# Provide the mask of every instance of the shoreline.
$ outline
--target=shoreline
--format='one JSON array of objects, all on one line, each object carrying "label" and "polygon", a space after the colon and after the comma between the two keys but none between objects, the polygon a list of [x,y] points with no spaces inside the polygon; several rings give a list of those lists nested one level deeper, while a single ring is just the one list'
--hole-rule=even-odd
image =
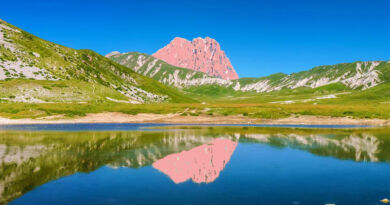
[{"label": "shoreline", "polygon": [[107,112],[103,113],[99,113],[87,114],[86,116],[74,118],[65,118],[63,115],[51,116],[35,119],[12,119],[0,117],[0,125],[46,124],[69,124],[86,123],[84,124],[93,123],[150,123],[195,124],[214,124],[218,125],[223,124],[248,124],[291,125],[345,125],[378,126],[390,126],[390,120],[378,119],[356,119],[345,117],[310,116],[301,116],[276,119],[265,119],[251,118],[243,116],[182,116],[179,114],[141,114],[133,115],[116,112]]}]

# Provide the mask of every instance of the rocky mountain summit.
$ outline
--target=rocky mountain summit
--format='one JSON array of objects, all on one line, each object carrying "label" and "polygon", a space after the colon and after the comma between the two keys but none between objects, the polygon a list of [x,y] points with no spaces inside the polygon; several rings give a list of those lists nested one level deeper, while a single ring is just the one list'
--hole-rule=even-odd
[{"label": "rocky mountain summit", "polygon": [[221,50],[219,43],[215,40],[211,38],[207,37],[204,39],[199,37],[189,41],[183,38],[175,37],[170,43],[153,54],[153,56],[175,66],[186,68],[205,73],[209,75],[213,76],[227,80],[231,80],[238,79],[238,76],[233,67],[225,52]]}]

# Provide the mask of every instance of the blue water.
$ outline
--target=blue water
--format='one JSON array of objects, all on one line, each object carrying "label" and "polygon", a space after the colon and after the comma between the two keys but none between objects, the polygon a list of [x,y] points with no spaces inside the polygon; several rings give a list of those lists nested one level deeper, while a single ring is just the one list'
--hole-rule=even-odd
[{"label": "blue water", "polygon": [[277,149],[265,145],[247,144],[239,144],[231,160],[215,182],[207,184],[197,184],[190,181],[180,184],[176,184],[163,174],[149,166],[139,169],[122,168],[114,169],[107,167],[103,167],[91,173],[76,174],[62,178],[46,184],[34,190],[15,200],[11,204],[290,204],[324,204],[328,203],[341,204],[380,204],[378,200],[390,196],[390,165],[383,163],[378,164],[362,163],[357,163],[350,161],[342,161],[327,157],[314,156],[305,152],[291,149]]},{"label": "blue water", "polygon": [[109,131],[132,130],[150,130],[146,129],[151,127],[174,126],[186,126],[209,127],[226,127],[224,126],[233,127],[270,127],[293,128],[364,128],[370,126],[362,125],[319,125],[287,124],[176,124],[154,123],[80,123],[76,124],[47,124],[15,125],[0,125],[0,130],[36,130],[40,131],[42,130],[65,131],[86,131],[90,130],[99,131]]},{"label": "blue water", "polygon": [[137,130],[148,130],[144,128],[151,127],[168,126],[172,124],[145,123],[79,123],[77,124],[40,124],[22,125],[24,124],[18,125],[0,125],[0,130],[29,130],[34,131],[32,130],[39,131],[45,130],[52,131],[121,131],[128,130],[126,131]]},{"label": "blue water", "polygon": [[[19,137],[25,147],[25,143],[49,145],[58,148],[53,152],[48,152],[24,162],[15,169],[15,175],[20,177],[9,185],[16,185],[15,190],[20,190],[22,185],[24,192],[19,196],[10,200],[8,204],[170,204],[228,204],[305,205],[327,204],[346,205],[380,205],[383,198],[390,198],[390,132],[362,130],[335,132],[324,130],[319,131],[291,130],[284,128],[267,129],[261,128],[240,133],[241,128],[228,132],[223,129],[211,131],[177,130],[135,133],[134,130],[150,129],[151,124],[89,124],[71,125],[49,125],[17,127],[23,129],[34,130],[34,132],[23,131],[19,132],[11,131],[8,137],[0,137],[0,144],[17,144],[13,136]],[[153,167],[153,163],[170,155],[195,150],[199,146],[212,144],[216,138],[226,139],[237,145],[222,170],[217,170],[220,174],[215,180],[199,183],[190,179],[176,184],[170,176]],[[62,132],[60,139],[56,133],[41,132],[38,130],[65,130],[73,132]],[[22,169],[24,165],[29,169],[23,173],[29,177],[21,175],[18,169]],[[98,132],[76,132],[72,131],[92,129]],[[219,150],[212,150],[213,160],[219,160],[215,156]],[[120,132],[105,132],[112,129],[121,130]],[[73,136],[84,136],[78,141]],[[67,136],[75,141],[68,140],[62,136]],[[135,165],[135,161],[143,163]],[[204,166],[199,166],[199,172]],[[2,169],[0,162],[0,174]]]}]

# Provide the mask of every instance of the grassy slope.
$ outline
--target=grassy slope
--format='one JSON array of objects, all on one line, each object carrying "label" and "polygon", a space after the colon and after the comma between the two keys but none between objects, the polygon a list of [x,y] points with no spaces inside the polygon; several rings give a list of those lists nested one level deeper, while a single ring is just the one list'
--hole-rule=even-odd
[{"label": "grassy slope", "polygon": [[[294,115],[307,115],[330,116],[338,117],[349,116],[355,118],[373,118],[390,119],[390,98],[389,96],[390,84],[383,84],[373,88],[363,91],[350,90],[341,84],[334,84],[321,87],[315,89],[303,88],[292,90],[286,89],[281,91],[261,94],[252,93],[239,96],[224,98],[226,97],[207,98],[208,103],[204,104],[198,104],[194,103],[188,104],[157,104],[135,105],[108,102],[100,103],[78,104],[71,103],[59,104],[43,104],[3,103],[0,109],[1,115],[14,118],[29,117],[35,118],[49,115],[64,114],[68,116],[81,115],[88,113],[106,112],[107,111],[122,112],[130,114],[145,113],[154,113],[159,114],[174,113],[178,113],[186,115],[204,115],[211,116],[242,115],[254,118],[274,119],[288,117]],[[332,94],[344,92],[333,99],[323,99],[307,102],[299,101],[305,99]],[[295,100],[298,102],[291,104],[269,103],[276,101],[282,101]]]},{"label": "grassy slope", "polygon": [[96,102],[102,102],[107,101],[107,97],[118,100],[122,100],[126,101],[128,99],[120,93],[114,90],[99,84],[91,83],[75,80],[63,80],[57,81],[39,80],[17,79],[16,80],[0,81],[0,100],[11,99],[17,96],[22,95],[29,96],[36,99],[40,99],[49,102]]},{"label": "grassy slope", "polygon": [[[338,89],[338,91],[347,90],[352,90],[340,83],[336,83],[312,89],[307,87],[301,87],[293,89],[286,88],[289,86],[293,86],[299,81],[305,79],[310,79],[315,81],[321,79],[334,79],[344,75],[350,77],[356,75],[357,62],[361,64],[361,68],[363,72],[367,71],[373,62],[364,63],[359,61],[352,63],[343,63],[334,65],[318,66],[306,71],[299,72],[288,75],[281,73],[276,73],[269,76],[258,78],[242,78],[238,80],[242,88],[249,84],[253,84],[257,82],[267,80],[270,87],[276,87],[282,85],[286,86],[281,91],[277,92],[272,92],[273,94],[266,93],[258,94],[254,92],[246,92],[244,93],[235,91],[232,86],[228,87],[213,85],[207,85],[196,87],[186,88],[185,91],[196,97],[206,100],[212,97],[214,101],[214,96],[222,97],[225,102],[227,97],[243,97],[253,99],[248,101],[252,102],[263,98],[263,96],[271,97],[269,101],[274,101],[272,96],[277,95],[282,95],[282,99],[288,93],[295,95],[299,98],[302,98],[302,94],[318,93],[319,89],[323,90],[336,91],[333,89]],[[379,78],[385,83],[390,82],[390,63],[383,61],[374,69],[378,71]],[[356,89],[361,92],[361,86]]]},{"label": "grassy slope", "polygon": [[[141,75],[90,50],[76,50],[59,45],[39,38],[2,21],[0,23],[20,31],[19,33],[10,31],[3,29],[7,37],[17,46],[21,53],[13,53],[0,45],[3,60],[15,60],[17,58],[26,63],[49,71],[54,75],[61,79],[68,80],[77,80],[87,82],[91,82],[111,88],[125,86],[134,86],[142,89],[148,92],[164,96],[168,96],[171,102],[194,102],[190,98],[182,95],[175,89],[167,87],[156,81]],[[39,54],[39,57],[35,56],[34,53]]]},{"label": "grassy slope", "polygon": [[137,87],[138,87],[149,92],[156,93],[169,96],[171,100],[169,101],[174,103],[185,102],[194,102],[194,100],[189,97],[182,95],[176,88],[168,87],[155,80],[141,75],[124,66],[123,66],[108,59],[107,58],[89,50],[82,50],[83,53],[87,53],[87,56],[91,55],[99,57],[99,61],[95,61],[91,67],[100,67],[103,61],[106,65],[102,70],[108,69],[107,70],[114,66],[120,70],[120,73],[124,73],[131,74],[131,76],[137,83]]},{"label": "grassy slope", "polygon": [[41,104],[12,103],[0,105],[0,115],[5,117],[16,118],[35,118],[50,115],[64,114],[71,117],[77,115],[82,116],[88,113],[111,112],[121,112],[129,114],[148,113],[162,114],[173,113],[196,116],[200,115],[215,116],[221,116],[242,115],[254,118],[274,119],[300,115],[330,116],[335,117],[341,117],[348,116],[354,118],[369,118],[390,119],[390,105],[385,103],[378,104],[374,103],[361,104],[325,103],[318,104],[308,103],[284,104],[260,103],[231,103],[195,104],[144,104],[138,105],[134,104],[112,103],[100,103],[78,104],[73,103]]},{"label": "grassy slope", "polygon": [[[147,76],[159,81],[163,79],[168,77],[170,74],[174,74],[175,71],[180,71],[178,76],[182,79],[185,79],[186,75],[190,73],[195,73],[191,79],[198,78],[202,78],[208,75],[201,72],[192,71],[192,70],[171,65],[161,60],[158,60],[154,57],[150,55],[142,53],[136,52],[129,52],[118,55],[114,55],[108,58],[122,65],[132,69],[137,66],[137,59],[142,55],[145,59],[145,63],[139,68],[138,68],[137,72],[145,76]],[[148,69],[148,64],[156,60],[157,60],[153,67]],[[153,71],[157,69],[161,65],[159,71],[152,76]]]}]

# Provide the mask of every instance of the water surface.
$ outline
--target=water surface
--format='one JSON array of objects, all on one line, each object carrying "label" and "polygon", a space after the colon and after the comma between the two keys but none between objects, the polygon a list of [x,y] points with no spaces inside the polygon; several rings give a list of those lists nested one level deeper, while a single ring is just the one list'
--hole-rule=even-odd
[{"label": "water surface", "polygon": [[177,127],[166,129],[153,129],[151,124],[138,125],[122,124],[65,125],[13,126],[0,130],[0,203],[19,204],[200,204],[358,204],[381,204],[380,199],[390,198],[390,130],[369,128],[337,129],[261,127]]}]

